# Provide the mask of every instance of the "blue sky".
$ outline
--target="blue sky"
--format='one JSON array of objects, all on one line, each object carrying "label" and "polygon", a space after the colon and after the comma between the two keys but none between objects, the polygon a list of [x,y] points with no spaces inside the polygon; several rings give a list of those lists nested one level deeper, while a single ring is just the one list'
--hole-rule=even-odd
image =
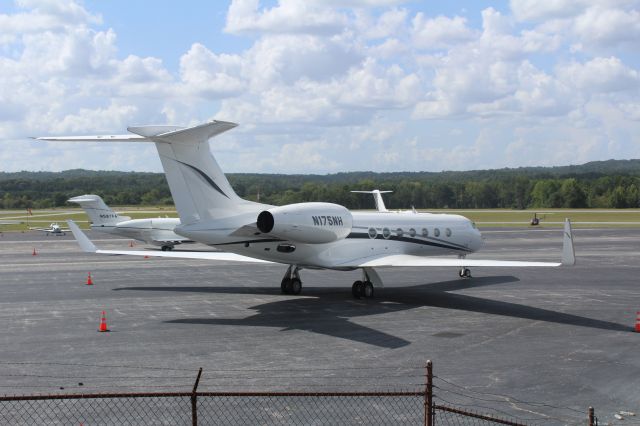
[{"label": "blue sky", "polygon": [[212,149],[224,170],[234,172],[325,173],[358,170],[399,171],[429,171],[572,164],[612,158],[640,158],[640,11],[638,0],[585,0],[474,2],[427,2],[392,0],[237,0],[226,2],[152,2],[108,0],[0,0],[0,138],[6,149],[0,150],[0,170],[62,170],[72,168],[161,171],[153,147],[142,145],[59,144],[34,142],[24,138],[31,135],[124,133],[128,124],[195,124],[213,118],[237,122],[241,126],[212,141]]}]

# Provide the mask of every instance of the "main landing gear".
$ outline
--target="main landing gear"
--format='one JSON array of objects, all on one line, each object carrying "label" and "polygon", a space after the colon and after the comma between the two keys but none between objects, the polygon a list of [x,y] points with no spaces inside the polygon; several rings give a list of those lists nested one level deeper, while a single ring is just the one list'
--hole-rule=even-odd
[{"label": "main landing gear", "polygon": [[459,276],[462,278],[470,278],[472,277],[471,272],[469,268],[461,268],[459,271]]},{"label": "main landing gear", "polygon": [[363,278],[354,282],[352,286],[352,293],[353,297],[357,299],[364,298],[374,298],[374,287],[365,269],[363,269],[362,272]]},{"label": "main landing gear", "polygon": [[300,278],[299,273],[300,268],[294,265],[290,265],[285,274],[281,282],[281,290],[283,294],[287,294],[296,295],[300,294],[302,289],[302,282]]},{"label": "main landing gear", "polygon": [[172,245],[163,245],[161,248],[162,251],[169,251],[173,250],[174,246]]},{"label": "main landing gear", "polygon": [[373,284],[369,281],[362,281],[358,280],[353,283],[352,288],[352,293],[353,297],[357,299],[364,298],[372,298],[374,294],[374,289]]}]

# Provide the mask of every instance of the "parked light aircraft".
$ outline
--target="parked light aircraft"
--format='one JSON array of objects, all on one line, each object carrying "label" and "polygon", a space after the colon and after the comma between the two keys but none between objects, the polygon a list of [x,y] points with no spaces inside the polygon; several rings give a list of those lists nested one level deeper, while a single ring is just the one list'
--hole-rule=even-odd
[{"label": "parked light aircraft", "polygon": [[[287,294],[299,294],[303,285],[299,273],[303,269],[362,270],[362,279],[354,282],[351,289],[354,297],[372,297],[375,288],[384,285],[376,269],[392,267],[457,267],[461,277],[471,277],[469,267],[553,267],[575,263],[570,223],[567,219],[563,240],[562,263],[471,259],[466,257],[482,248],[482,236],[472,221],[460,215],[420,213],[412,214],[397,214],[385,212],[351,212],[345,207],[334,203],[314,202],[275,206],[243,200],[233,190],[209,149],[208,139],[238,126],[230,122],[212,121],[195,127],[159,126],[128,127],[129,135],[44,137],[39,140],[97,142],[106,141],[153,142],[157,148],[181,222],[175,229],[175,233],[228,252],[189,253],[112,250],[98,250],[72,221],[69,225],[84,251],[99,253],[230,260],[250,262],[274,262],[289,265],[281,282],[281,290]],[[441,256],[454,255],[454,259]]]},{"label": "parked light aircraft", "polygon": [[29,228],[30,230],[34,230],[38,231],[45,232],[47,236],[51,234],[58,236],[62,235],[63,236],[67,234],[65,233],[70,231],[70,229],[63,228],[62,229],[58,223],[51,223],[49,227],[50,228]]},{"label": "parked light aircraft", "polygon": [[79,204],[90,218],[92,230],[119,235],[145,242],[152,245],[160,246],[163,251],[171,250],[178,244],[192,241],[173,232],[174,228],[180,224],[180,220],[176,218],[162,218],[132,219],[127,216],[122,216],[108,207],[98,195],[89,194],[71,198],[67,201]]}]

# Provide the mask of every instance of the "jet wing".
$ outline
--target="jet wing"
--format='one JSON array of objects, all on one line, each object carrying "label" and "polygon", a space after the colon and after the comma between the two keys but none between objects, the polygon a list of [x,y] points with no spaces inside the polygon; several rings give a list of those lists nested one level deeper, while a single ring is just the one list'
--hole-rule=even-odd
[{"label": "jet wing", "polygon": [[133,250],[106,250],[98,249],[71,219],[67,221],[73,234],[83,251],[91,253],[117,255],[131,255],[136,256],[159,257],[209,260],[232,261],[258,263],[273,263],[266,261],[232,253],[222,252],[180,252]]},{"label": "jet wing", "polygon": [[494,267],[556,267],[563,264],[559,262],[543,262],[521,261],[488,260],[480,259],[471,259],[428,257],[401,254],[365,258],[341,264],[338,266],[351,267],[373,267],[377,268],[394,267]]},{"label": "jet wing", "polygon": [[575,254],[571,224],[569,219],[565,219],[563,237],[562,258],[561,262],[505,261],[507,260],[492,260],[460,258],[432,257],[426,257],[403,254],[380,255],[361,258],[345,262],[336,266],[345,267],[371,268],[400,267],[513,267],[546,267],[571,266],[575,264]]}]

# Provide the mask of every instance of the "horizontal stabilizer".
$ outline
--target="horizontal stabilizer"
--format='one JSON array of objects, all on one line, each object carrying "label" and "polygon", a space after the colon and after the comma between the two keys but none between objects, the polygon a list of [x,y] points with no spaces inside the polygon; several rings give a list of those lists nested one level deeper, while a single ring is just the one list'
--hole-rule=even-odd
[{"label": "horizontal stabilizer", "polygon": [[149,141],[146,138],[138,135],[96,135],[92,136],[68,136],[46,137],[38,137],[33,139],[47,141],[78,142],[140,142]]},{"label": "horizontal stabilizer", "polygon": [[[213,121],[211,122],[188,128],[173,131],[153,136],[152,139],[159,142],[182,143],[188,144],[204,142],[213,137],[238,126],[234,123],[221,121]],[[131,128],[127,129],[131,131]]]},{"label": "horizontal stabilizer", "polygon": [[221,121],[212,121],[207,123],[191,127],[185,128],[179,126],[165,125],[135,126],[128,127],[127,130],[135,134],[127,135],[108,135],[74,136],[38,137],[35,140],[52,141],[83,142],[161,142],[187,144],[194,144],[205,142],[212,137],[238,126],[234,123]]}]

